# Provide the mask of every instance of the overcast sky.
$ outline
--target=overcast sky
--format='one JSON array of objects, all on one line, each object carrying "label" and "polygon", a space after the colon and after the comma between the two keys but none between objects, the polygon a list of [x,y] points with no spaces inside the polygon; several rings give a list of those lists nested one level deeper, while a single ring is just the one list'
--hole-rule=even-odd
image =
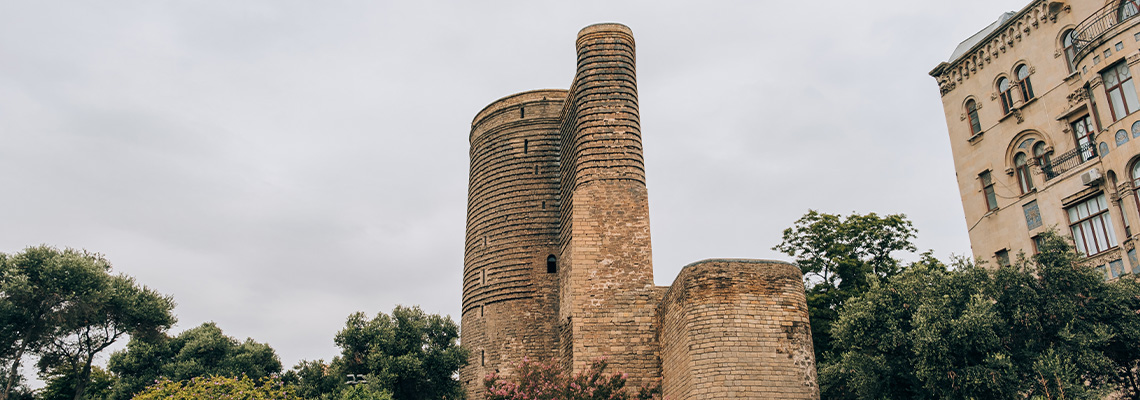
[{"label": "overcast sky", "polygon": [[350,312],[388,312],[399,303],[459,318],[470,121],[481,108],[502,96],[530,89],[569,87],[575,67],[574,41],[578,30],[591,23],[617,21],[632,27],[637,41],[639,90],[658,285],[669,285],[683,265],[703,258],[787,258],[772,250],[783,230],[810,209],[833,213],[905,213],[919,230],[917,245],[942,257],[970,252],[938,88],[927,72],[946,59],[959,42],[1028,0],[728,1],[240,1],[0,1],[0,252],[13,253],[40,243],[105,253],[117,270],[177,300],[178,332],[214,320],[228,335],[270,343],[287,368],[301,359],[329,359],[338,353],[332,339]]}]

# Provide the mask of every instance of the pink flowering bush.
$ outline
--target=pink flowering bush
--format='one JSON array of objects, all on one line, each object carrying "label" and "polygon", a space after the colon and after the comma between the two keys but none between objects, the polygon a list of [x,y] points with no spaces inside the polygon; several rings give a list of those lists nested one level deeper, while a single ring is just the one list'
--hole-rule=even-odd
[{"label": "pink flowering bush", "polygon": [[487,400],[660,400],[660,384],[640,388],[633,394],[625,387],[628,376],[626,373],[606,373],[607,363],[604,358],[594,361],[587,370],[568,375],[558,366],[553,363],[536,362],[525,359],[516,366],[514,374],[508,377],[493,373],[484,378],[484,386],[487,391]]}]

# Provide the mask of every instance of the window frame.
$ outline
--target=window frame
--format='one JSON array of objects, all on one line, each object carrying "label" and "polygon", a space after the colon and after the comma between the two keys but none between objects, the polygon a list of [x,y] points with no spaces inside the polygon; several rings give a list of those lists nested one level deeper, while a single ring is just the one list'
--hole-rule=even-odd
[{"label": "window frame", "polygon": [[1011,113],[1013,110],[1013,105],[1012,90],[1013,86],[1009,78],[1003,76],[998,79],[997,83],[998,95],[1001,100],[1003,111],[1003,115]]},{"label": "window frame", "polygon": [[1133,193],[1135,202],[1137,207],[1138,215],[1140,215],[1140,159],[1133,162],[1131,169],[1131,176],[1133,187]]},{"label": "window frame", "polygon": [[[1138,98],[1130,69],[1126,61],[1121,61],[1107,68],[1100,73],[1105,93],[1108,100],[1110,111],[1110,115],[1114,122],[1118,121],[1135,112],[1140,110],[1140,98]],[[1115,77],[1115,83],[1110,85],[1110,77]],[[1123,115],[1117,108],[1123,106]],[[1122,79],[1123,76],[1122,71],[1127,73],[1127,77]],[[1116,104],[1119,100],[1120,105]],[[1113,96],[1115,91],[1116,97]]]},{"label": "window frame", "polygon": [[[1140,13],[1140,3],[1135,0],[1121,0],[1117,10],[1118,23],[1133,17]],[[1130,9],[1125,9],[1129,7],[1130,5]]]},{"label": "window frame", "polygon": [[1018,179],[1019,187],[1023,196],[1036,190],[1035,186],[1033,183],[1029,168],[1029,156],[1024,152],[1018,152],[1014,158],[1015,173]]},{"label": "window frame", "polygon": [[[1096,156],[1095,146],[1096,148],[1095,136],[1097,128],[1090,115],[1085,115],[1075,121],[1071,124],[1075,146],[1081,153],[1081,157],[1082,163],[1090,160]],[[1080,150],[1082,146],[1087,146],[1087,149],[1083,151]],[[1082,144],[1082,139],[1086,140],[1087,143]],[[1084,136],[1079,132],[1085,131]],[[1084,124],[1083,129],[1081,124]]]},{"label": "window frame", "polygon": [[1030,69],[1027,64],[1020,64],[1019,66],[1015,67],[1014,72],[1016,79],[1017,77],[1016,84],[1019,88],[1022,96],[1022,100],[1026,102],[1034,98],[1034,94],[1030,80]]},{"label": "window frame", "polygon": [[[1069,224],[1070,232],[1074,241],[1076,250],[1087,257],[1098,255],[1110,251],[1119,246],[1115,234],[1115,230],[1110,217],[1108,202],[1104,192],[1091,196],[1064,208]],[[1099,210],[1093,213],[1089,207],[1089,204],[1095,204]],[[1090,238],[1092,244],[1095,248],[1089,248]],[[1101,244],[1099,239],[1104,239],[1105,243]],[[1083,211],[1088,215],[1079,216]],[[1077,220],[1072,220],[1076,214]],[[1098,238],[1098,234],[1104,237]],[[1084,210],[1080,208],[1084,206]]]},{"label": "window frame", "polygon": [[978,177],[982,185],[982,190],[987,212],[997,211],[998,207],[995,189],[991,171],[987,170],[979,174]]},{"label": "window frame", "polygon": [[1067,65],[1071,74],[1077,71],[1076,66],[1074,63],[1076,53],[1075,42],[1073,35],[1075,31],[1074,29],[1069,29],[1062,34],[1061,44],[1062,46],[1062,52],[1065,56]]},{"label": "window frame", "polygon": [[980,118],[977,106],[977,101],[971,98],[967,100],[965,105],[967,113],[967,117],[971,131],[971,136],[976,135],[982,132],[982,129],[980,123]]}]

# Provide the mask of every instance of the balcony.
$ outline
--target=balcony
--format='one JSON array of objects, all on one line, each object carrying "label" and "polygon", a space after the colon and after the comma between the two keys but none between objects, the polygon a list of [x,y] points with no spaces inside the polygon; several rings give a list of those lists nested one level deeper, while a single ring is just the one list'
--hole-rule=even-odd
[{"label": "balcony", "polygon": [[1033,160],[1033,165],[1039,166],[1045,178],[1046,182],[1061,175],[1065,172],[1075,168],[1087,161],[1089,161],[1097,157],[1097,151],[1095,143],[1089,143],[1055,157],[1043,157]]},{"label": "balcony", "polygon": [[1140,13],[1140,0],[1123,0],[1112,2],[1091,15],[1074,28],[1073,40],[1077,60],[1088,54],[1091,49],[1097,45],[1099,39],[1113,28],[1127,21],[1135,19]]}]

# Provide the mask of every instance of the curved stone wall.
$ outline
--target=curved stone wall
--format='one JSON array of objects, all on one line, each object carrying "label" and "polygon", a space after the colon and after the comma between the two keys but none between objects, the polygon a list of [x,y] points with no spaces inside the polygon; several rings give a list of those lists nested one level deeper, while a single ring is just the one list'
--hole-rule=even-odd
[{"label": "curved stone wall", "polygon": [[556,293],[557,274],[547,272],[547,256],[557,255],[558,213],[558,119],[566,94],[566,90],[536,90],[512,95],[496,101],[478,113],[472,124],[467,227],[464,262],[461,341],[472,353],[468,366],[461,370],[461,380],[471,393],[479,393],[484,375],[496,371],[505,371],[524,357],[552,358],[557,352],[557,334],[555,330],[557,299]]},{"label": "curved stone wall", "polygon": [[807,306],[800,270],[794,265],[776,261],[748,260],[705,260],[685,266],[658,308],[661,337],[662,373],[664,396],[673,399],[819,399]]}]

